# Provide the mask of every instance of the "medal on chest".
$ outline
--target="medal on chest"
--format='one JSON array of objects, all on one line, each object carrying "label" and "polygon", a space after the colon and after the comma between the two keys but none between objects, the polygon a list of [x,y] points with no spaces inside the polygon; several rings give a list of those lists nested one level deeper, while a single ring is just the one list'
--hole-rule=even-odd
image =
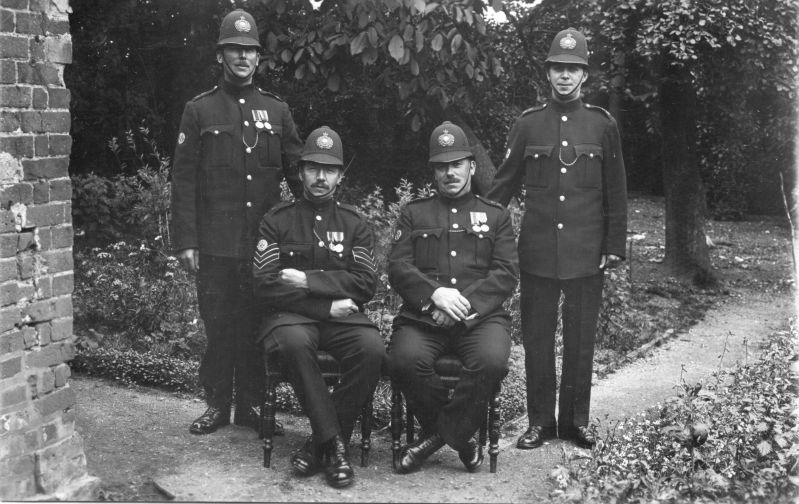
[{"label": "medal on chest", "polygon": [[328,231],[326,232],[328,244],[328,249],[333,252],[340,254],[343,252],[344,248],[343,244],[344,238],[344,232]]},{"label": "medal on chest", "polygon": [[487,224],[487,214],[484,212],[470,212],[470,217],[472,229],[475,232],[489,232],[489,227]]}]

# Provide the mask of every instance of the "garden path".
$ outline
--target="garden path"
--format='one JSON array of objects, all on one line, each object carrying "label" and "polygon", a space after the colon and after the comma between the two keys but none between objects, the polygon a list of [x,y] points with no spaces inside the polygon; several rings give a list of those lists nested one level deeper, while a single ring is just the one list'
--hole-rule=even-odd
[{"label": "garden path", "polygon": [[[288,463],[291,451],[300,445],[309,428],[305,419],[280,414],[288,435],[277,439],[271,469],[261,467],[261,447],[253,431],[231,425],[210,436],[192,436],[186,427],[204,406],[194,398],[138,387],[127,387],[103,380],[75,376],[71,382],[78,396],[77,428],[83,437],[90,474],[101,477],[107,499],[142,500],[164,500],[170,493],[179,501],[404,502],[537,502],[545,499],[551,489],[547,477],[552,468],[575,449],[570,444],[555,440],[532,452],[513,449],[516,437],[526,425],[511,425],[502,435],[498,472],[490,475],[485,465],[480,473],[465,474],[455,452],[445,449],[432,457],[421,472],[400,477],[391,471],[390,438],[386,430],[374,434],[371,462],[368,468],[356,468],[356,485],[340,491],[326,486],[321,475],[305,479],[294,477]],[[708,312],[705,318],[686,333],[674,336],[642,357],[594,383],[591,413],[604,428],[675,395],[681,379],[689,383],[710,379],[714,370],[758,358],[760,342],[770,333],[785,326],[788,318],[796,312],[791,293],[772,293],[743,290]]]}]

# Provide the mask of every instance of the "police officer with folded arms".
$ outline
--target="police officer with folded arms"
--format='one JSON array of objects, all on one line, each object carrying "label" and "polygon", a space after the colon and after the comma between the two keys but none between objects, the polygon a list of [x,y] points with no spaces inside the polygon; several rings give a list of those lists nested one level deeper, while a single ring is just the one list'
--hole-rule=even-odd
[{"label": "police officer with folded arms", "polygon": [[[594,435],[589,426],[589,413],[594,343],[605,270],[617,266],[624,256],[627,224],[626,179],[619,133],[615,119],[605,110],[581,101],[581,87],[588,77],[588,50],[585,36],[572,27],[558,33],[552,42],[545,66],[551,90],[549,103],[528,109],[517,119],[509,134],[507,153],[487,196],[506,205],[523,185],[525,189],[525,210],[518,245],[521,273],[521,313],[527,384],[527,407],[529,427],[516,443],[519,449],[531,449],[556,436],[586,448],[595,445]],[[563,364],[556,421],[555,335],[561,292],[564,296],[562,309],[563,333]]]},{"label": "police officer with folded arms", "polygon": [[[418,469],[428,457],[446,444],[458,452],[461,461],[469,472],[477,471],[483,460],[482,451],[473,438],[483,420],[488,400],[506,373],[511,341],[509,317],[502,304],[511,294],[518,281],[518,261],[510,214],[500,205],[474,194],[471,183],[476,167],[474,156],[462,129],[453,123],[445,122],[433,130],[430,140],[429,162],[434,175],[437,194],[407,204],[401,211],[389,263],[389,282],[404,301],[395,321],[389,352],[390,375],[416,413],[423,431],[419,441],[402,448],[395,471],[405,474]],[[438,356],[455,353],[464,364],[462,375],[451,397],[433,367]]]},{"label": "police officer with folded arms", "polygon": [[[259,332],[266,359],[279,358],[311,424],[312,434],[303,447],[292,456],[291,464],[299,475],[310,475],[324,469],[328,484],[334,487],[344,487],[353,483],[354,475],[347,448],[356,418],[376,387],[385,355],[385,347],[377,329],[363,312],[364,306],[374,295],[377,284],[377,270],[373,249],[373,234],[366,222],[353,207],[338,202],[334,196],[343,176],[343,148],[338,134],[324,125],[310,133],[302,153],[299,173],[303,188],[303,196],[294,202],[280,203],[263,217],[253,260],[254,290],[266,312]],[[331,394],[325,384],[316,357],[317,350],[325,350],[339,362],[342,378]]]},{"label": "police officer with folded arms", "polygon": [[219,85],[186,103],[180,125],[172,174],[171,236],[177,257],[189,271],[197,273],[198,302],[207,337],[207,346],[199,371],[208,406],[207,410],[189,426],[193,434],[208,434],[229,423],[235,387],[235,424],[257,428],[258,415],[253,406],[260,403],[263,380],[262,364],[255,343],[258,315],[252,291],[251,263],[258,225],[265,212],[280,200],[280,183],[288,166],[298,158],[302,146],[287,104],[277,96],[254,86],[253,79],[259,60],[260,43],[254,17],[242,10],[234,10],[222,19],[215,57],[223,69]]}]

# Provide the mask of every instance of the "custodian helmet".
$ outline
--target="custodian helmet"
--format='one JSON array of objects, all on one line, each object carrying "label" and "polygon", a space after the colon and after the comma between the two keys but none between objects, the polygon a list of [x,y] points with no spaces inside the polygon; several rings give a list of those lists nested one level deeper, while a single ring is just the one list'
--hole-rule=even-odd
[{"label": "custodian helmet", "polygon": [[573,28],[567,28],[556,35],[553,40],[545,63],[558,63],[577,64],[588,67],[588,52],[586,38],[581,32]]},{"label": "custodian helmet", "polygon": [[262,48],[259,39],[259,33],[253,16],[241,9],[237,9],[227,14],[222,20],[217,47],[221,47],[225,45],[236,45]]},{"label": "custodian helmet", "polygon": [[328,126],[323,126],[312,131],[306,141],[301,154],[300,161],[310,161],[323,164],[343,166],[343,146],[340,138],[338,134]]},{"label": "custodian helmet", "polygon": [[433,163],[442,162],[446,163],[473,156],[473,153],[465,133],[460,127],[448,121],[445,121],[434,129],[430,137],[429,158],[429,163]]}]

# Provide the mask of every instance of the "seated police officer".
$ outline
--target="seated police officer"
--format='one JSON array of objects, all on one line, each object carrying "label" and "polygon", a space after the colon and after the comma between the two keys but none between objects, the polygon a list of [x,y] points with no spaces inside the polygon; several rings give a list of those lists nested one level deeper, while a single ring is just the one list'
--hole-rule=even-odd
[{"label": "seated police officer", "polygon": [[[429,163],[433,169],[438,193],[410,203],[402,209],[389,261],[389,281],[404,301],[395,322],[388,356],[391,376],[415,411],[422,428],[421,440],[402,449],[397,472],[406,473],[419,468],[425,459],[446,444],[456,450],[468,471],[476,471],[483,461],[482,452],[472,437],[483,421],[488,400],[506,373],[510,349],[509,316],[501,304],[511,294],[518,280],[518,260],[510,215],[502,206],[472,193],[471,178],[475,171],[475,161],[463,129],[446,121],[432,131]],[[464,368],[450,400],[447,390],[434,369],[436,359],[445,354],[455,354],[462,360]]]},{"label": "seated police officer", "polygon": [[[328,483],[335,487],[343,487],[353,483],[354,473],[348,459],[347,446],[357,417],[364,403],[371,395],[379,379],[385,348],[377,329],[362,312],[364,304],[372,298],[377,284],[372,231],[354,208],[335,201],[335,191],[343,177],[343,148],[338,134],[325,125],[310,134],[302,151],[299,175],[304,187],[303,196],[296,201],[280,203],[264,216],[259,229],[259,238],[253,260],[254,290],[267,309],[261,328],[260,335],[266,360],[277,355],[310,421],[313,434],[291,460],[292,465],[301,475],[311,475],[324,468]],[[316,357],[316,350],[325,350],[339,362],[342,375],[341,381],[331,394],[325,384]]]}]

